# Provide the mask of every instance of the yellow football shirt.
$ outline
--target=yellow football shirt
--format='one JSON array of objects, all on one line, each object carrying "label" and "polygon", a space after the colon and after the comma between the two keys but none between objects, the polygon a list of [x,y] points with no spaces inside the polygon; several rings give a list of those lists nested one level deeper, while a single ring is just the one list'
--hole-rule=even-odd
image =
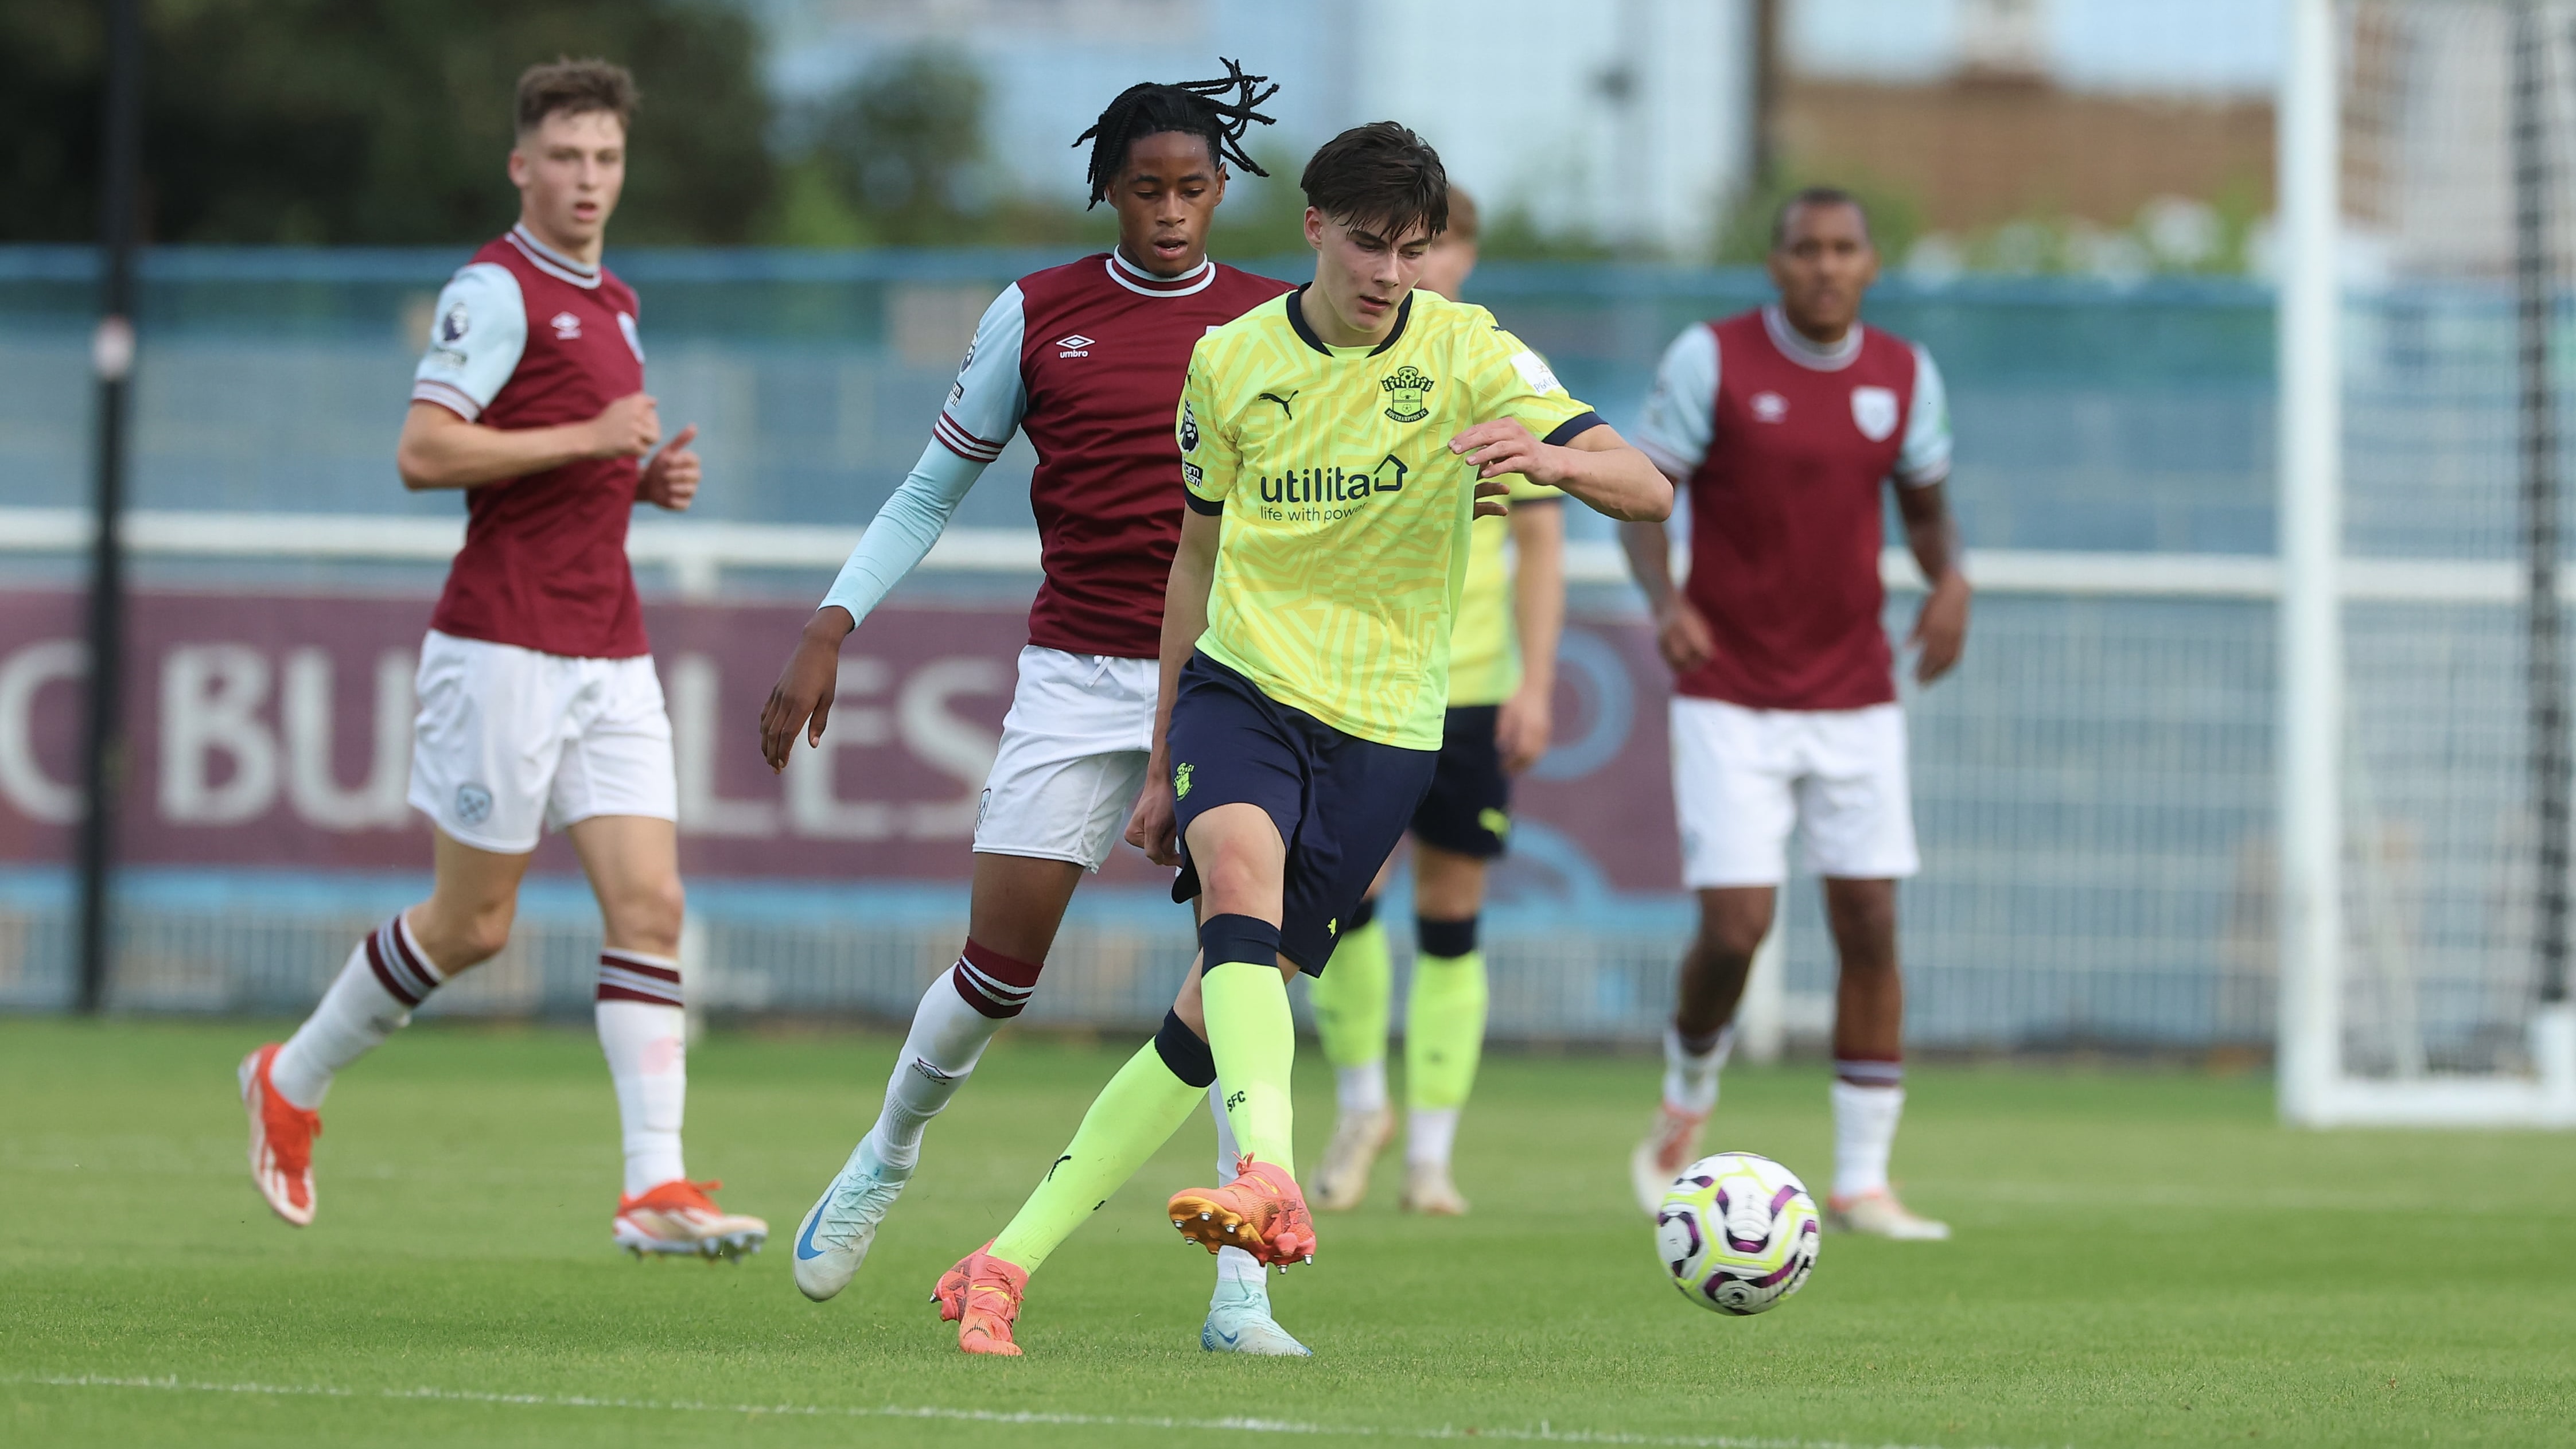
[{"label": "yellow football shirt", "polygon": [[1449,439],[1475,423],[1511,416],[1543,439],[1563,443],[1601,421],[1560,386],[1545,362],[1478,308],[1414,290],[1388,339],[1372,347],[1334,348],[1320,341],[1303,320],[1300,289],[1209,332],[1196,344],[1177,422],[1188,500],[1196,511],[1223,515],[1202,651],[1251,680],[1265,695],[1357,737],[1404,748],[1437,750],[1448,700],[1452,630],[1472,548],[1474,468],[1446,448]]},{"label": "yellow football shirt", "polygon": [[[1465,583],[1452,634],[1449,707],[1497,705],[1520,688],[1523,671],[1518,645],[1511,570],[1506,563],[1506,544],[1510,531],[1510,519],[1489,517],[1475,520]],[[1551,504],[1563,497],[1562,493],[1516,476],[1511,479],[1510,503],[1515,508],[1531,503]]]}]

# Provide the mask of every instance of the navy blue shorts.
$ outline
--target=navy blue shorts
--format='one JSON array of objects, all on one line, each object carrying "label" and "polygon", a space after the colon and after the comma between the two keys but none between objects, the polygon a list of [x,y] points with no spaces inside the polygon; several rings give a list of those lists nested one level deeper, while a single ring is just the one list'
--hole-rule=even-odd
[{"label": "navy blue shorts", "polygon": [[[1241,674],[1196,653],[1181,671],[1169,732],[1178,825],[1183,838],[1198,815],[1223,804],[1253,803],[1270,815],[1286,845],[1281,951],[1309,975],[1320,975],[1336,944],[1340,923],[1355,911],[1431,785],[1439,752],[1400,748],[1354,737],[1266,696]],[[1200,894],[1196,871],[1185,862],[1173,896],[1185,901]]]},{"label": "navy blue shorts", "polygon": [[1510,784],[1496,740],[1499,705],[1452,706],[1445,717],[1443,742],[1431,787],[1409,823],[1416,840],[1446,851],[1481,860],[1497,859],[1505,852],[1509,828]]}]

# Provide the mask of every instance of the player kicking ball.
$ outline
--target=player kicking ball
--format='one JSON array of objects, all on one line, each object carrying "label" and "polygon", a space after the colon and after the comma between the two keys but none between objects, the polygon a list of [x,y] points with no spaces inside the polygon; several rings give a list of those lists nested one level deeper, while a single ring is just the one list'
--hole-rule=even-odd
[{"label": "player kicking ball", "polygon": [[[1452,638],[1448,706],[1433,784],[1411,821],[1417,941],[1406,1015],[1406,1163],[1401,1208],[1428,1215],[1462,1215],[1469,1206],[1454,1184],[1450,1163],[1457,1126],[1480,1061],[1489,989],[1477,934],[1488,865],[1504,853],[1509,835],[1510,779],[1544,755],[1550,737],[1554,660],[1564,614],[1562,494],[1518,479],[1511,485],[1509,518],[1477,521]],[[1390,861],[1361,906],[1341,927],[1330,973],[1315,979],[1310,994],[1325,1055],[1335,1071],[1338,1121],[1313,1179],[1312,1206],[1321,1212],[1356,1208],[1365,1198],[1372,1164],[1396,1131],[1385,1079],[1393,977],[1385,927],[1374,919],[1378,897],[1393,869]],[[1453,185],[1447,226],[1426,255],[1419,287],[1455,302],[1477,259],[1478,215],[1466,192]],[[1507,537],[1518,554],[1516,568],[1505,561]]]},{"label": "player kicking ball", "polygon": [[1323,974],[1338,935],[1433,783],[1447,710],[1452,634],[1482,494],[1500,500],[1509,474],[1562,491],[1618,519],[1661,520],[1671,510],[1672,486],[1485,311],[1417,289],[1430,248],[1448,222],[1448,182],[1436,152],[1407,128],[1382,121],[1345,132],[1319,150],[1304,174],[1306,237],[1318,254],[1312,283],[1213,332],[1197,345],[1178,423],[1188,507],[1165,606],[1155,770],[1127,832],[1156,859],[1181,865],[1200,902],[1199,1006],[1241,1156],[1227,1184],[1179,1191],[1167,1205],[1176,1229],[1212,1250],[1240,1245],[1272,1265],[1312,1259],[1316,1233],[1293,1173],[1291,974]]},{"label": "player kicking ball", "polygon": [[[977,822],[968,938],[955,965],[922,996],[876,1121],[800,1225],[793,1248],[798,1289],[821,1302],[850,1283],[917,1164],[924,1127],[964,1085],[996,1031],[1026,1006],[1077,882],[1104,862],[1145,778],[1154,733],[1161,609],[1182,512],[1172,420],[1193,344],[1211,328],[1286,290],[1284,284],[1216,264],[1205,255],[1208,228],[1233,163],[1260,174],[1240,146],[1269,90],[1230,61],[1224,80],[1130,87],[1086,131],[1092,203],[1110,202],[1120,225],[1115,250],[1026,276],[990,305],[920,461],[874,520],[808,627],[762,715],[763,751],[774,768],[784,768],[799,730],[818,742],[828,722],[842,641],[928,552],[971,486],[1015,431],[1025,431],[1040,458],[1030,484],[1045,564],[1013,700]],[[1185,1116],[1214,1078],[1204,1044],[1193,1037],[1168,1060],[1148,1052],[1123,1076],[1131,1120],[1152,1119],[1168,1104]],[[1222,1276],[1210,1314],[1229,1348],[1302,1353],[1273,1323],[1257,1271]],[[1033,1269],[1044,1253],[1026,1233],[1009,1245]]]},{"label": "player kicking ball", "polygon": [[1714,1105],[1752,955],[1772,925],[1790,830],[1802,826],[1807,864],[1819,874],[1840,965],[1834,1030],[1836,1167],[1826,1220],[1835,1229],[1900,1239],[1943,1240],[1949,1228],[1909,1212],[1890,1189],[1887,1169],[1903,1100],[1896,882],[1919,867],[1908,788],[1906,736],[1883,619],[1881,487],[1892,480],[1908,543],[1930,588],[1913,630],[1919,682],[1929,685],[1956,664],[1965,638],[1971,594],[1942,488],[1953,452],[1941,379],[1927,351],[1857,320],[1878,265],[1862,206],[1846,192],[1817,188],[1794,195],[1777,214],[1769,263],[1777,304],[1688,329],[1665,352],[1638,443],[1691,497],[1691,563],[1686,585],[1675,588],[1661,525],[1623,529],[1627,555],[1657,619],[1659,649],[1676,676],[1670,730],[1685,882],[1700,898],[1699,932],[1682,963],[1658,1122],[1631,1157],[1638,1202],[1651,1215],[1673,1175],[1697,1156],[1696,1137]]},{"label": "player kicking ball", "polygon": [[240,1065],[254,1182],[280,1218],[308,1226],[316,1211],[312,1155],[322,1101],[335,1074],[378,1045],[440,986],[506,946],[520,883],[544,827],[567,834],[601,906],[605,929],[596,982],[595,1024],[618,1094],[626,1167],[611,1238],[630,1252],[731,1258],[760,1249],[768,1230],[762,1219],[723,1212],[684,1171],[685,1027],[677,952],[684,904],[676,853],[676,786],[670,729],[623,544],[634,504],[686,510],[700,483],[690,427],[662,446],[654,399],[645,394],[636,296],[600,263],[605,226],[619,198],[635,87],[623,68],[591,59],[535,66],[519,78],[509,173],[523,200],[519,222],[454,276],[441,294],[398,448],[397,466],[409,489],[463,489],[470,523],[422,648],[409,802],[434,822],[433,893],[363,939],[310,1017],[286,1043],[261,1046]]}]

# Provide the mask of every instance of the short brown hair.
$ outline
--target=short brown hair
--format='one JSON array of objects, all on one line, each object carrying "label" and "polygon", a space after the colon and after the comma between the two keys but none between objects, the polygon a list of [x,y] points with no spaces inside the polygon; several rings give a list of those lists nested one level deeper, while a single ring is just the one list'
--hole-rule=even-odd
[{"label": "short brown hair", "polygon": [[1444,231],[1450,222],[1450,188],[1443,165],[1435,150],[1412,130],[1390,120],[1347,129],[1317,150],[1302,174],[1301,187],[1309,204],[1343,224],[1380,227],[1398,238],[1418,224],[1434,235]]},{"label": "short brown hair", "polygon": [[560,112],[576,115],[597,111],[614,113],[622,127],[629,127],[640,98],[631,73],[624,67],[599,58],[574,59],[560,56],[555,62],[532,65],[518,79],[515,103],[517,132],[522,135],[536,131],[549,116]]},{"label": "short brown hair", "polygon": [[1463,188],[1452,184],[1447,193],[1448,208],[1447,223],[1443,235],[1473,245],[1479,240],[1481,229],[1480,213],[1471,195]]}]

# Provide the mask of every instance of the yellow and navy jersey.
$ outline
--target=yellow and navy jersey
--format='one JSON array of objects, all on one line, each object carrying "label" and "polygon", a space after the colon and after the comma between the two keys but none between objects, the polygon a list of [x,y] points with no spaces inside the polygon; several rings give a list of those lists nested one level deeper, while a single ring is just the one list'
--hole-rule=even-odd
[{"label": "yellow and navy jersey", "polygon": [[[1473,526],[1466,578],[1452,633],[1448,705],[1452,707],[1495,705],[1509,698],[1520,686],[1523,669],[1518,647],[1512,573],[1506,561],[1509,518],[1479,517]],[[1562,492],[1512,476],[1509,500],[1515,510],[1526,504],[1553,505],[1563,498]]]},{"label": "yellow and navy jersey", "polygon": [[1303,319],[1302,288],[1211,331],[1196,344],[1177,422],[1188,501],[1200,513],[1223,515],[1202,651],[1251,680],[1265,695],[1358,738],[1406,748],[1437,750],[1449,697],[1452,631],[1472,552],[1474,468],[1447,448],[1449,439],[1475,423],[1513,417],[1543,439],[1562,444],[1601,422],[1587,405],[1570,397],[1538,355],[1496,324],[1488,311],[1417,289],[1408,296],[1387,339],[1371,347],[1336,348],[1322,342]]}]

